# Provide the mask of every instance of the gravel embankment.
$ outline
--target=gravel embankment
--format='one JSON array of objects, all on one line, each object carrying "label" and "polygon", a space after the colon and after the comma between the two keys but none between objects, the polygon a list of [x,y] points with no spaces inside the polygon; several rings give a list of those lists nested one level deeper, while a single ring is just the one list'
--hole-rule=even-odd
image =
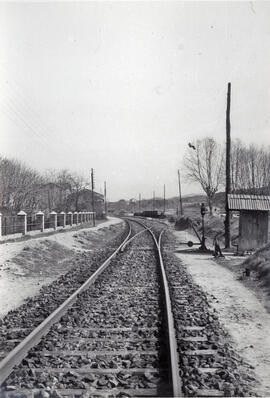
[{"label": "gravel embankment", "polygon": [[30,351],[28,356],[8,378],[4,384],[4,390],[13,390],[12,395],[22,389],[41,390],[45,390],[47,397],[54,396],[56,390],[60,392],[69,389],[101,391],[114,389],[113,396],[124,396],[137,395],[133,391],[150,391],[159,396],[168,388],[168,381],[165,348],[162,329],[163,321],[160,305],[159,282],[155,256],[153,256],[153,242],[151,237],[145,234],[130,244],[125,252],[113,259],[109,267],[94,284],[91,288],[82,293],[76,302],[35,348]]},{"label": "gravel embankment", "polygon": [[127,228],[117,236],[107,243],[108,246],[93,252],[86,252],[76,255],[72,269],[48,286],[44,286],[38,295],[32,298],[27,299],[25,303],[15,310],[9,312],[4,318],[0,320],[0,356],[2,357],[13,348],[17,345],[19,341],[27,335],[63,302],[81,285],[82,285],[116,248],[127,233]]}]

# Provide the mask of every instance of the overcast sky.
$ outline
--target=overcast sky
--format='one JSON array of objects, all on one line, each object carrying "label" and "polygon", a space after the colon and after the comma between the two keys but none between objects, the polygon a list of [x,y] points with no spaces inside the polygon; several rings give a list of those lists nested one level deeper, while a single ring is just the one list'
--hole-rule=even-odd
[{"label": "overcast sky", "polygon": [[[165,182],[168,196],[177,195],[177,169],[181,167],[181,161],[188,142],[209,135],[221,142],[225,141],[225,118],[227,82],[232,82],[232,108],[231,113],[232,137],[259,144],[270,144],[269,128],[270,112],[270,2],[94,2],[0,3],[0,154],[16,158],[41,171],[51,168],[59,169],[68,168],[88,177],[91,167],[95,168],[97,192],[107,180],[109,200],[138,197],[139,191],[144,198],[151,197],[154,190],[160,196]],[[193,184],[183,184],[183,193],[199,192]]]}]

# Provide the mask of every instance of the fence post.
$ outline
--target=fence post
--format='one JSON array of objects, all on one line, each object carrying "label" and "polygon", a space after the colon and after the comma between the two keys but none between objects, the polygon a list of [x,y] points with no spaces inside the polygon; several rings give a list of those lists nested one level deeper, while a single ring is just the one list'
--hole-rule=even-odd
[{"label": "fence post", "polygon": [[2,213],[0,213],[0,236],[2,236]]},{"label": "fence post", "polygon": [[50,227],[54,229],[55,231],[57,228],[57,213],[53,211],[51,212],[50,213]]},{"label": "fence post", "polygon": [[86,220],[86,213],[84,210],[83,215],[83,221],[85,224]]},{"label": "fence post", "polygon": [[59,216],[61,217],[60,222],[64,229],[66,225],[66,213],[62,211]]},{"label": "fence post", "polygon": [[78,223],[80,224],[81,223],[81,219],[82,213],[80,212],[82,211],[78,212]]},{"label": "fence post", "polygon": [[17,213],[17,217],[20,231],[23,234],[21,235],[26,235],[27,231],[27,214],[23,211],[19,211],[21,212]]},{"label": "fence post", "polygon": [[76,210],[73,214],[73,220],[74,224],[76,224],[77,226],[78,222],[78,213]]},{"label": "fence post", "polygon": [[67,224],[71,226],[73,225],[73,214],[70,210],[67,214]]},{"label": "fence post", "polygon": [[38,223],[39,223],[41,232],[44,232],[44,213],[40,211],[37,214],[36,212],[36,216]]}]

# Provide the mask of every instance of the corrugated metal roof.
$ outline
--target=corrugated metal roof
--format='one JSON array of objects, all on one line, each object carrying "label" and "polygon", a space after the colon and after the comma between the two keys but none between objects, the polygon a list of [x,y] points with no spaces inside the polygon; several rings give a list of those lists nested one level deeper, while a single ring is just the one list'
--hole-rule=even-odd
[{"label": "corrugated metal roof", "polygon": [[235,194],[229,194],[228,197],[228,205],[230,210],[248,210],[269,211],[270,209],[270,196],[258,195]]}]

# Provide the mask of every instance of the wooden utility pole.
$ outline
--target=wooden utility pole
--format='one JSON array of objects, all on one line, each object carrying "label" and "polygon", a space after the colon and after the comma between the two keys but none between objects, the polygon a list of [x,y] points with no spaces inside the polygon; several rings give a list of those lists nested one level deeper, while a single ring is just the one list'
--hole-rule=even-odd
[{"label": "wooden utility pole", "polygon": [[[52,210],[51,205],[50,194],[49,190],[47,191],[48,193],[48,207],[51,212]],[[78,210],[76,209],[75,209],[76,211]]]},{"label": "wooden utility pole", "polygon": [[155,209],[155,191],[153,191],[153,212]]},{"label": "wooden utility pole", "polygon": [[91,184],[92,196],[91,194],[92,198],[92,204],[93,220],[93,224],[95,227],[95,216],[94,212],[95,214],[94,198],[94,171],[92,167],[91,170]]},{"label": "wooden utility pole", "polygon": [[165,192],[166,188],[164,183],[164,191],[163,206],[163,212],[165,216],[166,206],[166,190]]},{"label": "wooden utility pole", "polygon": [[104,208],[105,216],[107,216],[107,194],[106,185],[106,181],[104,181]]},{"label": "wooden utility pole", "polygon": [[227,99],[226,122],[226,183],[225,196],[226,194],[225,203],[226,216],[225,221],[225,248],[229,248],[230,246],[230,213],[228,203],[228,194],[230,194],[231,190],[230,171],[230,167],[231,145],[231,137],[230,133],[231,129],[230,118],[231,96],[231,83],[228,83]]},{"label": "wooden utility pole", "polygon": [[141,212],[141,194],[139,194],[139,212]]},{"label": "wooden utility pole", "polygon": [[180,173],[179,168],[178,171],[178,179],[179,195],[179,205],[180,215],[183,215],[182,198],[181,193],[181,188]]}]

